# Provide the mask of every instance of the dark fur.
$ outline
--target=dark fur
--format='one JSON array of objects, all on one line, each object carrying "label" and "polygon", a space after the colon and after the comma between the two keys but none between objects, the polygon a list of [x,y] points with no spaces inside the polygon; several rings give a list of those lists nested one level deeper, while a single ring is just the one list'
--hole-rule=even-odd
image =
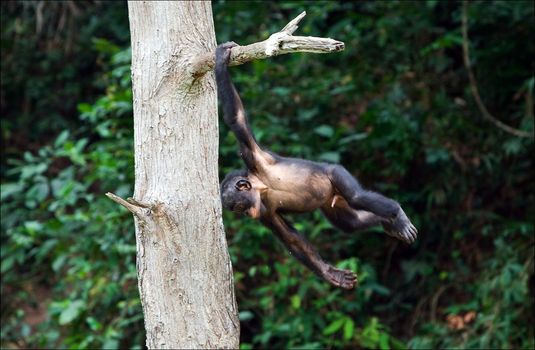
[{"label": "dark fur", "polygon": [[240,180],[248,177],[248,171],[245,169],[241,169],[232,171],[226,175],[220,186],[221,192],[221,198],[224,208],[229,210],[236,211],[235,208],[242,203],[244,207],[249,207],[253,204],[251,199],[247,197],[247,193],[236,191],[235,186],[236,182]]},{"label": "dark fur", "polygon": [[[357,282],[355,274],[350,271],[337,269],[323,261],[313,246],[293,228],[291,224],[282,217],[282,213],[305,212],[320,209],[333,225],[347,232],[351,232],[382,224],[386,233],[410,243],[415,240],[417,231],[397,202],[378,193],[365,190],[351,174],[342,166],[315,162],[301,159],[283,157],[262,149],[257,143],[249,125],[241,100],[231,80],[228,69],[231,48],[237,44],[227,43],[218,46],[216,50],[216,77],[219,97],[223,105],[224,119],[236,136],[240,146],[240,154],[247,168],[229,173],[221,183],[221,197],[224,208],[246,214],[258,219],[265,225],[269,227],[295,257],[310,269],[333,285],[348,289],[353,288]],[[239,186],[238,182],[243,180],[247,181],[248,186]]]}]

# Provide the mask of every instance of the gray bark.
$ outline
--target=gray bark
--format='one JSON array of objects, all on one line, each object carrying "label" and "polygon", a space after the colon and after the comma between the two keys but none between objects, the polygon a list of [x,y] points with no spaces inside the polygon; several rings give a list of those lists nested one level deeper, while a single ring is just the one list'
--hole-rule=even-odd
[{"label": "gray bark", "polygon": [[135,198],[127,202],[113,195],[108,196],[133,212],[136,224],[138,281],[149,348],[239,348],[239,324],[233,284],[232,270],[223,229],[218,181],[218,123],[215,81],[212,72],[195,79],[190,72],[191,62],[200,54],[214,51],[216,43],[210,2],[129,1],[128,5],[131,35],[135,157]]}]

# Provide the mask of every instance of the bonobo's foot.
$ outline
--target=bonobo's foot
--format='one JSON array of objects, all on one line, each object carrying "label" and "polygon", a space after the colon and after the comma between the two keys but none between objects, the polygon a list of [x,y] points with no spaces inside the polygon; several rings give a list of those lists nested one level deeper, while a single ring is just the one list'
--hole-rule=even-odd
[{"label": "bonobo's foot", "polygon": [[349,290],[354,288],[357,283],[358,285],[357,275],[351,271],[338,269],[331,266],[330,265],[323,274],[324,279],[333,285],[345,289]]},{"label": "bonobo's foot", "polygon": [[416,240],[417,236],[417,230],[401,208],[398,214],[391,222],[386,222],[382,224],[384,229],[387,234],[393,237],[397,238],[410,244]]},{"label": "bonobo's foot", "polygon": [[222,58],[227,64],[230,57],[231,50],[230,49],[239,45],[234,42],[230,41],[232,42],[226,42],[217,46],[216,51],[216,58]]}]

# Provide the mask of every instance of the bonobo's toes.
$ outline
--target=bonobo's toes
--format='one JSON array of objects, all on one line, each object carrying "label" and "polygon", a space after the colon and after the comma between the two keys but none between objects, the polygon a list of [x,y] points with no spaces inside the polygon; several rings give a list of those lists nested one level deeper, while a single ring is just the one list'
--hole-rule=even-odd
[{"label": "bonobo's toes", "polygon": [[414,226],[410,225],[403,229],[403,239],[406,243],[410,244],[414,242],[416,240],[417,236],[417,232]]},{"label": "bonobo's toes", "polygon": [[416,240],[418,231],[417,230],[415,226],[411,223],[410,228],[410,232],[412,236],[412,242],[414,242]]},{"label": "bonobo's toes", "polygon": [[415,238],[412,233],[411,231],[411,227],[409,226],[405,226],[402,231],[403,239],[405,242],[409,244],[413,242]]},{"label": "bonobo's toes", "polygon": [[340,287],[347,290],[352,289],[358,284],[357,275],[351,271],[338,269],[330,267],[325,274],[325,279],[330,283],[335,286]]},{"label": "bonobo's toes", "polygon": [[405,241],[410,244],[414,242],[416,238],[416,234],[412,231],[412,225],[409,226],[404,229],[404,233]]}]

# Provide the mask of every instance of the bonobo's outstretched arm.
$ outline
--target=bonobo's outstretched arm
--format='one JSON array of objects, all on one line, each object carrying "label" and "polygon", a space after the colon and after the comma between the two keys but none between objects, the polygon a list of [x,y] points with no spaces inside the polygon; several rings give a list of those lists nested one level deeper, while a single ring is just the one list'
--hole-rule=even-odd
[{"label": "bonobo's outstretched arm", "polygon": [[338,269],[324,262],[312,245],[303,237],[281,216],[275,213],[271,216],[262,218],[263,224],[272,229],[275,234],[284,244],[291,254],[316,274],[335,286],[347,289],[352,289],[357,282],[357,277],[352,271]]},{"label": "bonobo's outstretched arm", "polygon": [[216,50],[216,66],[215,68],[218,93],[223,106],[225,123],[229,126],[236,136],[240,146],[241,155],[247,167],[252,170],[256,167],[254,157],[259,155],[261,152],[260,148],[257,144],[248,122],[242,102],[233,84],[228,71],[228,64],[232,47],[237,46],[237,44],[230,42],[218,46]]}]

